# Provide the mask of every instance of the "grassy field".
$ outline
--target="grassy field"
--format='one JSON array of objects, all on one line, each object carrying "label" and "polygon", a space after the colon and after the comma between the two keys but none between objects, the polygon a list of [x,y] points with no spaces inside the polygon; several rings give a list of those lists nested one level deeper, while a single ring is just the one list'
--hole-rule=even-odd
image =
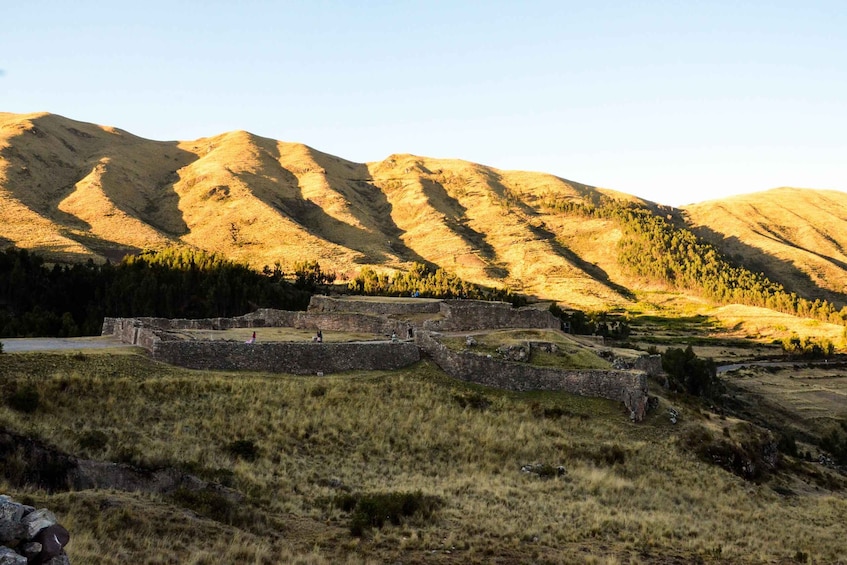
[{"label": "grassy field", "polygon": [[[440,342],[455,351],[467,350],[480,354],[499,356],[502,349],[514,346],[528,347],[529,342],[539,342],[555,346],[555,350],[545,351],[538,347],[532,347],[528,362],[534,365],[567,369],[610,369],[612,364],[598,356],[592,349],[574,341],[571,337],[558,331],[531,329],[511,329],[486,332],[463,332],[459,335],[451,335],[439,337]],[[469,348],[467,344],[468,335],[474,339],[475,345]]]},{"label": "grassy field", "polygon": [[[753,483],[705,462],[687,448],[691,434],[710,428],[739,438],[745,423],[714,416],[671,396],[641,424],[631,424],[618,403],[557,393],[505,393],[454,382],[427,362],[394,373],[355,373],[320,378],[262,374],[197,372],[161,365],[139,354],[0,354],[0,384],[5,399],[23,388],[37,391],[41,402],[32,414],[0,406],[0,427],[34,437],[81,456],[152,467],[173,466],[229,485],[247,496],[241,507],[183,496],[105,491],[47,493],[4,482],[2,490],[31,503],[53,508],[74,536],[68,550],[73,563],[510,563],[763,563],[837,563],[847,552],[842,526],[847,516],[845,492],[798,486],[799,477],[781,470],[770,482]],[[353,523],[362,510],[343,505],[346,497],[377,503],[392,496],[427,502],[428,509],[354,535]],[[683,413],[680,423],[672,426],[665,413],[670,402]],[[773,490],[776,483],[793,485],[790,497]],[[521,472],[522,465],[538,464],[535,473]],[[105,440],[93,445],[96,431]],[[565,473],[548,472],[561,464]]]},{"label": "grassy field", "polygon": [[799,360],[785,366],[759,366],[745,367],[725,374],[723,378],[732,388],[733,395],[743,413],[778,423],[782,429],[800,439],[820,436],[836,424],[836,420],[847,417],[847,366],[843,363],[811,364]]},{"label": "grassy field", "polygon": [[[245,341],[251,338],[255,330],[257,341],[280,342],[310,342],[317,333],[313,330],[302,330],[286,327],[264,327],[262,328],[234,328],[226,330],[181,330],[170,332],[189,339],[204,340],[228,340]],[[362,341],[383,340],[387,337],[366,333],[322,331],[323,342],[339,342]]]}]

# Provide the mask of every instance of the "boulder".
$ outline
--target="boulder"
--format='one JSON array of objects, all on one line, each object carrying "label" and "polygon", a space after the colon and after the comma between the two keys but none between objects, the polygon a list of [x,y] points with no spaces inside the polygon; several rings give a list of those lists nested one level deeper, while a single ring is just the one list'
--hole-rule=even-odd
[{"label": "boulder", "polygon": [[26,527],[22,524],[22,520],[26,512],[25,506],[14,501],[4,496],[0,501],[0,544],[5,544],[26,536],[27,531]]},{"label": "boulder", "polygon": [[27,539],[33,539],[40,531],[57,523],[57,518],[51,511],[43,507],[28,514],[22,519],[22,523],[27,527]]},{"label": "boulder", "polygon": [[27,558],[11,549],[7,547],[0,546],[0,565],[27,565],[28,562]]}]

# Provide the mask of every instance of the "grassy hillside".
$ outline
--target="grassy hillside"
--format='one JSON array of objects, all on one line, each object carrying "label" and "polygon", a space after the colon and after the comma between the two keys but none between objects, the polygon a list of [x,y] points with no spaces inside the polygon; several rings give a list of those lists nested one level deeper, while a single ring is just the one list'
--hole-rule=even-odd
[{"label": "grassy hillside", "polygon": [[834,191],[814,191],[791,188],[780,188],[760,193],[738,196],[718,201],[711,201],[684,207],[684,213],[698,235],[715,244],[728,255],[736,257],[753,271],[763,271],[774,280],[778,280],[794,292],[831,301],[843,301],[847,290],[845,271],[847,264],[847,194]]},{"label": "grassy hillside", "polygon": [[[757,434],[745,422],[709,414],[679,398],[667,397],[643,424],[632,425],[617,403],[556,393],[515,394],[468,386],[451,380],[427,363],[396,373],[358,373],[321,378],[258,374],[204,373],[163,366],[138,355],[0,354],[4,392],[27,386],[41,397],[34,413],[0,405],[0,427],[40,439],[72,454],[151,467],[170,466],[222,481],[247,496],[242,506],[180,492],[166,495],[102,490],[49,493],[9,482],[21,460],[5,459],[2,490],[30,503],[52,507],[73,534],[69,554],[74,563],[456,563],[685,563],[837,562],[847,550],[840,526],[847,517],[847,502],[837,477],[790,458],[770,476],[751,482],[701,460],[698,451],[711,437],[739,447]],[[377,503],[393,493],[414,502],[407,518],[355,532],[357,511],[345,502],[357,497]],[[683,414],[677,426],[670,423],[665,409],[672,404]]]},{"label": "grassy hillside", "polygon": [[314,260],[348,280],[366,265],[387,273],[424,263],[443,268],[467,281],[565,302],[586,310],[632,306],[635,292],[671,288],[682,293],[690,290],[644,274],[620,257],[627,226],[615,215],[573,213],[608,206],[641,208],[679,228],[692,226],[737,266],[765,274],[801,297],[826,299],[838,309],[845,305],[847,196],[834,192],[786,189],[687,207],[682,211],[541,173],[505,171],[464,161],[396,154],[374,163],[354,163],[299,144],[273,140],[238,131],[192,141],[170,142],[149,141],[114,128],[86,124],[51,114],[0,115],[0,241],[68,260],[117,258],[128,252],[171,245],[195,247],[248,263],[257,269],[279,262],[285,270],[298,262]]}]

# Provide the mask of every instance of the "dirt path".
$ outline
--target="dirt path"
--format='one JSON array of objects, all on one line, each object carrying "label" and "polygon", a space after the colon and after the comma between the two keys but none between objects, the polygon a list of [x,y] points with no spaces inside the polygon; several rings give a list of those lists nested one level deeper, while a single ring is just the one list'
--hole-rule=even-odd
[{"label": "dirt path", "polygon": [[7,353],[20,352],[73,350],[88,349],[105,349],[135,347],[124,343],[113,337],[103,337],[63,338],[5,338],[0,340],[3,345],[3,351]]}]

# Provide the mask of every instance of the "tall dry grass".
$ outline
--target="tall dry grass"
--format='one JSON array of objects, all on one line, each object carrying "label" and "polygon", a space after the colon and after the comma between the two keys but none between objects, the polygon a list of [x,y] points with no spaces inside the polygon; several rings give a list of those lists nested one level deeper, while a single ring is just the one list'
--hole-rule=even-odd
[{"label": "tall dry grass", "polygon": [[[841,527],[847,515],[847,498],[840,492],[801,490],[789,498],[704,463],[683,449],[677,437],[689,426],[699,425],[696,409],[684,410],[682,424],[673,427],[660,411],[641,424],[631,424],[618,404],[559,393],[504,393],[453,382],[428,362],[396,373],[357,373],[319,378],[261,374],[196,372],[157,364],[139,355],[0,355],[1,387],[27,383],[39,391],[40,405],[32,415],[0,407],[0,426],[44,439],[62,449],[85,456],[151,466],[177,466],[204,477],[221,479],[247,496],[243,515],[231,523],[217,522],[165,496],[94,491],[52,494],[6,489],[56,509],[75,537],[68,549],[74,562],[122,563],[130,559],[143,563],[315,563],[358,562],[647,563],[663,560],[750,563],[796,560],[819,563],[837,563],[847,551]],[[432,518],[372,530],[360,539],[349,534],[349,515],[332,502],[344,493],[417,492],[444,502]],[[566,474],[546,479],[520,469],[531,462],[565,467]],[[233,444],[255,446],[255,457],[240,457]],[[85,442],[94,431],[105,434],[105,443]]]}]

